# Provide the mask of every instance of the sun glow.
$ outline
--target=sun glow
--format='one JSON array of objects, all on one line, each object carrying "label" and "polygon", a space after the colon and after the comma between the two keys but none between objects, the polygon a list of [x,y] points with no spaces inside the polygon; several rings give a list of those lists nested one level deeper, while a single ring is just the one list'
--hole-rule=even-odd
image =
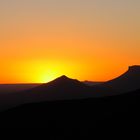
[{"label": "sun glow", "polygon": [[[33,82],[46,83],[51,81],[62,75],[63,71],[63,65],[57,65],[56,62],[50,61],[51,62],[37,61],[33,61],[29,63],[28,64],[28,68],[29,66],[31,71],[29,71],[26,69],[24,73],[26,73],[29,75],[27,76],[25,77],[30,77]],[[27,67],[27,63],[25,61],[25,67]],[[35,67],[36,66],[38,67]]]},{"label": "sun glow", "polygon": [[[16,62],[14,67],[13,65],[5,65],[2,70],[1,68],[2,73],[6,73],[10,75],[7,75],[8,79],[3,75],[3,77],[1,77],[1,83],[46,83],[51,81],[63,75],[65,75],[71,78],[75,78],[81,81],[87,80],[93,80],[93,79],[97,81],[105,81],[108,77],[112,77],[111,78],[107,80],[109,80],[113,78],[115,74],[115,77],[119,75],[124,72],[121,68],[120,71],[119,69],[115,67],[112,69],[117,69],[119,71],[116,71],[114,70],[114,73],[109,73],[109,68],[104,71],[105,67],[104,65],[103,69],[98,63],[97,65],[94,61],[94,65],[90,67],[90,71],[88,68],[88,64],[85,64],[83,60],[82,63],[78,63],[76,59],[73,63],[73,61],[65,60],[59,60],[61,61],[55,60],[50,60],[52,59],[48,60],[27,60]],[[9,66],[10,66],[10,70],[9,67]],[[92,73],[92,77],[91,75]]]},{"label": "sun glow", "polygon": [[[19,64],[21,63],[16,64],[20,67],[18,67],[18,71],[20,72],[18,77],[22,76],[21,77],[22,79],[24,73],[24,82],[32,81],[30,82],[32,83],[46,83],[51,81],[63,75],[66,75],[71,77],[71,76],[73,77],[74,76],[70,73],[72,73],[72,69],[69,69],[72,67],[72,63],[71,65],[66,63],[67,62],[61,61],[61,63],[55,60],[46,61],[40,60],[37,60],[33,61],[28,61],[22,62],[22,65]],[[26,79],[27,78],[29,79]]]},{"label": "sun glow", "polygon": [[75,78],[81,81],[85,80],[96,81],[106,81],[118,76],[126,71],[129,65],[140,64],[140,13],[140,1],[136,0],[126,0],[128,1],[122,0],[113,1],[107,0],[108,2],[104,0],[70,0],[72,1],[64,0],[57,1],[51,0],[23,0],[25,1],[14,0],[14,2],[10,0],[0,0],[0,20],[1,18],[0,27],[0,83],[42,83],[50,81],[62,75],[65,75],[71,78]]},{"label": "sun glow", "polygon": [[55,79],[61,75],[54,72],[50,72],[50,73],[43,74],[41,75],[39,80],[41,84],[42,83],[46,83],[51,81]]}]

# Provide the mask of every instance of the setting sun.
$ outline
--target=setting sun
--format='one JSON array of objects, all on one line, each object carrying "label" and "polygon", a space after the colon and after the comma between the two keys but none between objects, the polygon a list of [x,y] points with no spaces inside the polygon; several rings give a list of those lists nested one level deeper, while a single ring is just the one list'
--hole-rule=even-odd
[{"label": "setting sun", "polygon": [[[54,135],[50,135],[53,140],[62,134],[57,131],[61,128],[63,137],[68,137],[64,130],[68,130],[73,127],[73,129],[81,130],[82,137],[78,134],[79,138],[88,137],[87,130],[93,129],[92,135],[94,135],[94,129],[104,130],[108,127],[114,130],[114,128],[126,130],[127,127],[130,130],[140,126],[140,46],[140,0],[0,0],[0,128],[53,128]],[[57,135],[54,133],[56,129]]]},{"label": "setting sun", "polygon": [[27,1],[20,1],[16,0],[12,1],[8,0],[9,1],[0,1],[0,19],[1,17],[0,29],[0,83],[32,83],[47,82],[61,75],[65,75],[76,78],[80,80],[107,81],[117,76],[126,71],[128,66],[134,64],[140,64],[140,25],[140,14],[139,1],[130,1],[124,2],[124,0],[111,1],[107,0],[107,2],[103,0],[89,0],[83,1],[76,0],[66,1],[62,0],[53,2],[52,0],[37,0],[35,3],[33,0]]},{"label": "setting sun", "polygon": [[55,79],[61,75],[62,74],[58,74],[54,72],[49,71],[51,72],[47,72],[41,75],[39,79],[38,78],[39,83],[46,83],[51,81]]}]

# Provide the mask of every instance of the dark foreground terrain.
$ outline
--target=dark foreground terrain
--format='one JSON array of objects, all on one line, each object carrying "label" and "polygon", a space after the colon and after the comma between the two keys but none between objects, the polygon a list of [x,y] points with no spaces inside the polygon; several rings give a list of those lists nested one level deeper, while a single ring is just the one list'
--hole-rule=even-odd
[{"label": "dark foreground terrain", "polygon": [[98,85],[90,86],[79,81],[75,79],[70,79],[64,75],[48,83],[33,87],[29,89],[23,91],[7,94],[0,92],[0,128],[46,128],[50,129],[50,128],[58,130],[62,128],[65,130],[72,128],[84,129],[84,130],[92,128],[106,130],[108,127],[112,130],[118,130],[122,129],[124,130],[129,129],[130,131],[139,128],[140,124],[140,66],[133,66],[129,67],[128,71],[123,74],[117,78],[107,82]]},{"label": "dark foreground terrain", "polygon": [[35,103],[23,105],[0,113],[0,127],[3,128],[59,128],[65,128],[65,129],[73,127],[74,128],[79,128],[83,129],[92,128],[105,128],[110,127],[111,129],[115,128],[134,129],[140,126],[140,90],[137,90],[137,91],[125,94],[109,97],[98,98],[79,100],[60,101]]}]

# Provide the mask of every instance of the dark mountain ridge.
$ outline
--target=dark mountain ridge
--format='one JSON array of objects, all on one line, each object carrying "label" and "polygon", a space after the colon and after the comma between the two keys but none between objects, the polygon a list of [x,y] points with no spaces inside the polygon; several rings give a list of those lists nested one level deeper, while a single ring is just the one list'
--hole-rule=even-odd
[{"label": "dark mountain ridge", "polygon": [[31,89],[20,92],[14,93],[12,95],[12,93],[7,96],[6,94],[0,97],[0,110],[4,108],[4,109],[9,108],[22,104],[37,102],[46,101],[52,101],[63,100],[82,99],[93,97],[98,97],[106,95],[107,93],[111,93],[112,91],[107,88],[101,87],[95,87],[89,86],[75,79],[71,79],[65,76],[62,76],[48,83],[43,84]]},{"label": "dark mountain ridge", "polygon": [[64,75],[48,83],[43,84],[31,89],[20,92],[14,93],[9,94],[9,95],[4,94],[6,95],[1,96],[0,101],[0,109],[13,107],[22,104],[37,102],[48,101],[54,101],[82,99],[93,98],[118,95],[122,93],[126,93],[140,88],[140,66],[131,66],[128,71],[119,77],[108,82],[101,84],[93,86],[90,86],[83,83],[75,79],[71,79],[65,76]]},{"label": "dark mountain ridge", "polygon": [[[37,100],[40,98],[42,101],[42,99],[49,100],[64,100],[75,99],[79,99],[93,97],[98,97],[102,95],[103,96],[109,92],[113,92],[113,91],[107,88],[103,87],[99,87],[89,86],[75,79],[71,79],[66,76],[62,76],[50,82],[39,86],[30,90],[28,90],[28,99],[30,95],[32,99],[33,95],[35,99],[36,96]],[[27,95],[27,90],[26,93]],[[38,96],[39,94],[39,98]]]},{"label": "dark mountain ridge", "polygon": [[[76,128],[83,128],[81,129],[93,128],[106,129],[106,127],[124,129],[131,128],[135,128],[139,127],[140,123],[140,110],[139,112],[140,104],[140,66],[130,66],[128,71],[123,74],[119,77],[101,85],[93,86],[89,86],[77,80],[62,76],[48,83],[40,85],[36,87],[22,92],[10,94],[4,98],[0,98],[0,103],[2,108],[6,106],[6,109],[13,107],[13,108],[6,111],[0,113],[0,127],[3,128],[48,128],[52,127],[57,129],[58,128],[62,128],[67,129],[71,127]],[[125,92],[121,95],[119,91],[124,91],[127,90],[130,92]],[[118,91],[116,93],[110,88],[116,89]],[[130,90],[134,89],[134,91]]]},{"label": "dark mountain ridge", "polygon": [[133,91],[140,88],[140,66],[138,65],[133,65],[135,66],[130,66],[128,70],[125,73],[118,77],[114,79],[109,81],[102,84],[102,86],[106,87],[111,88],[116,91],[123,93]]}]

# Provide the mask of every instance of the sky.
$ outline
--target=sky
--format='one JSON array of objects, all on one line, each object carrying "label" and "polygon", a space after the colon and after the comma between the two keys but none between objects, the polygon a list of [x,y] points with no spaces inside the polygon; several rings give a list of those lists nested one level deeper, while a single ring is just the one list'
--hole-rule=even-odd
[{"label": "sky", "polygon": [[140,1],[138,0],[0,0],[0,83],[40,83],[47,82],[54,79],[59,76],[64,75],[81,80],[106,81],[118,76],[127,70],[129,65],[140,65]]}]

